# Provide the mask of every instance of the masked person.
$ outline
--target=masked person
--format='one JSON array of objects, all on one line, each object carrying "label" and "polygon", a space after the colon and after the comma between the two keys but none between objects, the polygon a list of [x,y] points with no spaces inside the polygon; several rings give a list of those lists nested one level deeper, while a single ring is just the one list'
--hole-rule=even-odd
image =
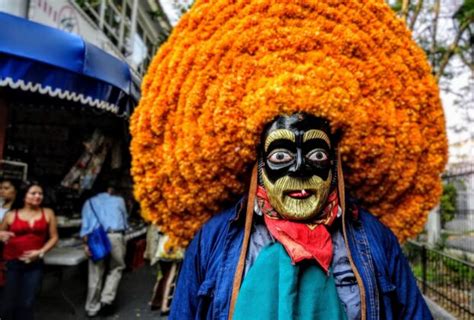
[{"label": "masked person", "polygon": [[446,139],[443,114],[436,85],[421,49],[416,46],[405,26],[382,0],[316,1],[217,1],[197,1],[180,22],[152,62],[144,81],[142,99],[131,120],[132,171],[135,183],[135,194],[141,205],[143,216],[159,224],[170,237],[169,250],[189,243],[173,297],[170,319],[427,319],[432,318],[398,243],[421,232],[428,211],[437,203],[441,192],[440,175],[446,162]]},{"label": "masked person", "polygon": [[[285,319],[361,319],[361,313],[374,313],[374,318],[429,319],[431,315],[419,291],[408,264],[393,233],[369,213],[353,203],[345,203],[342,169],[338,159],[337,139],[332,136],[328,121],[301,113],[288,116],[281,116],[274,120],[264,132],[259,149],[258,168],[245,206],[236,206],[208,222],[189,246],[173,300],[171,319],[216,318],[219,306],[226,315],[234,309],[233,319],[275,319],[281,317]],[[240,291],[234,281],[241,282]]]}]

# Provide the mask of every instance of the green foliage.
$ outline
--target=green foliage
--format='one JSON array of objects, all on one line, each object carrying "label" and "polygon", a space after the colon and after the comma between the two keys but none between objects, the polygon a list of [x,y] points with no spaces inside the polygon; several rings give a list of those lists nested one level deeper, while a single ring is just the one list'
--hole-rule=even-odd
[{"label": "green foliage", "polygon": [[393,3],[389,3],[390,6],[392,10],[396,12],[400,12],[402,8],[402,1],[400,0],[398,0]]},{"label": "green foliage", "polygon": [[474,283],[474,269],[471,265],[445,255],[435,250],[426,249],[426,260],[424,261],[426,269],[424,275],[422,248],[419,246],[408,243],[403,248],[404,252],[409,260],[411,268],[416,278],[421,281],[425,278],[429,285],[445,285],[454,286],[464,290],[468,284]]},{"label": "green foliage", "polygon": [[464,0],[463,4],[460,7],[456,12],[453,17],[455,19],[459,22],[460,25],[469,24],[470,24],[474,23],[474,0]]},{"label": "green foliage", "polygon": [[[435,283],[438,279],[439,278],[436,273],[435,269],[431,268],[427,268],[426,273],[426,281],[431,283]],[[423,271],[422,266],[421,264],[417,264],[412,266],[412,271],[414,275],[416,278],[421,280],[423,277]]]},{"label": "green foliage", "polygon": [[443,192],[440,203],[441,223],[442,227],[448,222],[452,220],[457,209],[457,191],[454,185],[450,183],[445,183],[443,186]]},{"label": "green foliage", "polygon": [[[433,73],[438,83],[442,78],[450,87],[450,81],[453,77],[453,72],[449,66],[453,57],[459,57],[464,65],[472,71],[474,71],[474,0],[463,0],[461,4],[455,10],[450,4],[448,8],[448,1],[440,1],[412,0],[406,2],[402,0],[385,0],[395,12],[406,20],[407,26],[414,31],[415,39],[421,47],[425,50],[433,69]],[[448,23],[454,25],[449,37],[443,36],[443,30],[440,26]],[[446,15],[447,10],[450,12]]]},{"label": "green foliage", "polygon": [[463,264],[456,260],[448,259],[444,259],[443,262],[444,266],[448,269],[447,273],[449,276],[450,282],[456,284],[463,283],[473,283],[474,279],[474,269],[464,264]]},{"label": "green foliage", "polygon": [[444,232],[441,232],[440,237],[436,244],[435,245],[435,249],[441,251],[443,251],[447,246],[447,241],[449,237],[449,234]]}]

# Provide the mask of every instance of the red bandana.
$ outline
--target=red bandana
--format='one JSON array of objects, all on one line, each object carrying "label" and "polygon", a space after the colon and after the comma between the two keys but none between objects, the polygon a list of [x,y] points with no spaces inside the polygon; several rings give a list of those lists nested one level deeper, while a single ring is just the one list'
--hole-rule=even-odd
[{"label": "red bandana", "polygon": [[328,272],[333,254],[333,249],[331,236],[327,229],[333,222],[337,216],[338,208],[338,194],[336,189],[329,195],[326,206],[323,210],[322,216],[314,221],[308,223],[298,222],[282,219],[270,204],[266,190],[262,186],[258,186],[257,191],[257,202],[264,215],[264,219],[267,227],[272,236],[280,242],[285,248],[293,263],[294,264],[306,259],[315,259],[327,273]]}]

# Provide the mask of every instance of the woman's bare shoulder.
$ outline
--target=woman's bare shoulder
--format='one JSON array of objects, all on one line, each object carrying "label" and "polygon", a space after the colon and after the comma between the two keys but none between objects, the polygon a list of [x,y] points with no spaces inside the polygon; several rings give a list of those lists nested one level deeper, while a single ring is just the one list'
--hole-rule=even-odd
[{"label": "woman's bare shoulder", "polygon": [[54,211],[50,208],[45,208],[47,207],[43,208],[45,214],[50,217],[55,215]]},{"label": "woman's bare shoulder", "polygon": [[4,217],[4,220],[8,222],[6,223],[10,223],[9,224],[13,222],[15,213],[16,210],[11,210],[7,211],[7,212]]}]

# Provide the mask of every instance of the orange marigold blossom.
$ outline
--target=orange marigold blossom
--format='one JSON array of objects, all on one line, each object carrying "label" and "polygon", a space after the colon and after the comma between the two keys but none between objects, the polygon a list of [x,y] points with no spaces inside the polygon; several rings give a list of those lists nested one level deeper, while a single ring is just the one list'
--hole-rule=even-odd
[{"label": "orange marigold blossom", "polygon": [[267,0],[212,1],[198,0],[175,28],[169,39],[156,54],[143,81],[142,98],[131,119],[132,174],[135,182],[135,195],[141,205],[143,217],[159,225],[170,237],[169,247],[185,246],[205,221],[241,196],[245,191],[249,172],[256,159],[256,150],[263,127],[278,115],[305,112],[327,118],[335,131],[340,131],[343,137],[340,146],[345,172],[345,180],[350,192],[392,229],[401,241],[421,232],[428,211],[435,205],[441,192],[440,175],[446,163],[447,147],[444,118],[437,87],[423,51],[416,45],[407,29],[382,0],[313,1]]}]

